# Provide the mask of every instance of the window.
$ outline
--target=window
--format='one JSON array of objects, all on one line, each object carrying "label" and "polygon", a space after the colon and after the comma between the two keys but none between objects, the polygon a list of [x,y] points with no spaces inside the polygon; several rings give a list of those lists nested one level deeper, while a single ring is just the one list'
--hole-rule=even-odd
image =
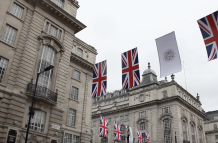
[{"label": "window", "polygon": [[73,78],[77,80],[80,80],[80,72],[76,70],[74,70]]},{"label": "window", "polygon": [[2,83],[4,77],[4,73],[5,73],[8,61],[9,60],[3,59],[5,58],[0,57],[0,83]]},{"label": "window", "polygon": [[96,121],[93,121],[93,127],[97,126],[96,125]]},{"label": "window", "polygon": [[[30,129],[41,132],[43,132],[45,119],[45,112],[41,111],[35,110],[35,113],[32,119],[31,120],[30,125]],[[29,116],[28,114],[27,121],[25,126],[27,129],[27,125],[29,121]]]},{"label": "window", "polygon": [[120,116],[120,121],[124,120],[124,116]]},{"label": "window", "polygon": [[121,125],[121,143],[125,143],[125,140],[126,128],[124,125]]},{"label": "window", "polygon": [[61,8],[63,8],[63,0],[55,0],[54,3]]},{"label": "window", "polygon": [[49,23],[50,22],[46,22],[45,31],[46,33],[48,31]]},{"label": "window", "polygon": [[[42,72],[45,68],[51,65],[55,65],[56,54],[53,48],[50,47],[46,45],[44,45],[42,49],[41,54],[39,60],[38,68],[38,72]],[[49,89],[51,88],[52,78],[53,73],[53,69],[42,73],[39,77],[38,82],[39,85],[45,87]]]},{"label": "window", "polygon": [[23,12],[24,9],[15,3],[13,3],[10,13],[15,16],[21,19]]},{"label": "window", "polygon": [[200,143],[203,143],[202,138],[202,130],[199,130],[199,139]]},{"label": "window", "polygon": [[108,143],[108,138],[101,138],[101,143]]},{"label": "window", "polygon": [[164,107],[166,108],[162,108],[162,112],[163,114],[170,113],[170,107]]},{"label": "window", "polygon": [[163,98],[168,97],[167,92],[166,90],[162,92],[163,96]]},{"label": "window", "polygon": [[68,125],[73,126],[75,126],[76,112],[76,110],[70,109],[69,110],[68,121]]},{"label": "window", "polygon": [[169,119],[166,119],[163,121],[164,125],[164,143],[171,143],[171,132],[170,134],[171,131],[170,127],[171,129],[171,124]]},{"label": "window", "polygon": [[214,124],[214,129],[217,129],[217,124]]},{"label": "window", "polygon": [[79,143],[79,136],[77,136],[73,135],[73,143]]},{"label": "window", "polygon": [[83,50],[81,48],[77,48],[77,56],[82,57],[83,57]]},{"label": "window", "polygon": [[215,135],[215,139],[218,139],[218,135]]},{"label": "window", "polygon": [[65,143],[72,143],[72,135],[67,133],[65,133],[64,142]]},{"label": "window", "polygon": [[73,86],[72,85],[71,98],[73,98],[71,99],[78,100],[78,88],[77,88]]},{"label": "window", "polygon": [[57,31],[58,29],[52,25],[50,27],[49,34],[55,37],[57,36]]},{"label": "window", "polygon": [[116,121],[118,122],[119,121],[119,117],[116,117],[115,120]]},{"label": "window", "polygon": [[145,133],[142,133],[142,137],[143,139],[142,143],[147,143],[147,141]]},{"label": "window", "polygon": [[60,143],[63,143],[64,132],[61,132]]},{"label": "window", "polygon": [[17,31],[16,29],[12,27],[7,24],[6,24],[3,34],[1,40],[6,43],[10,45],[13,45],[14,43]]},{"label": "window", "polygon": [[140,130],[143,131],[144,130],[145,132],[146,128],[146,124],[147,123],[143,122],[141,123],[140,124]]},{"label": "window", "polygon": [[186,126],[186,122],[184,120],[182,123],[183,136],[183,140],[187,141],[187,135]]},{"label": "window", "polygon": [[195,138],[195,130],[194,126],[191,126],[191,131],[192,139],[192,143],[196,143]]},{"label": "window", "polygon": [[125,120],[128,120],[129,115],[125,115]]}]

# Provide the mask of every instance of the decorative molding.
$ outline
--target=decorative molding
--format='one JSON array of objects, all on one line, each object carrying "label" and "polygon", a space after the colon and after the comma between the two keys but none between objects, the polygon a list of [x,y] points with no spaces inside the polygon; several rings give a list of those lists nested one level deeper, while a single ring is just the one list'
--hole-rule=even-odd
[{"label": "decorative molding", "polygon": [[188,118],[186,116],[182,115],[181,118],[181,120],[186,122],[187,123],[188,122]]},{"label": "decorative molding", "polygon": [[161,121],[165,121],[163,120],[168,119],[172,120],[173,116],[172,117],[172,113],[169,113],[161,115],[160,120]]},{"label": "decorative molding", "polygon": [[192,126],[196,126],[196,123],[192,120],[190,120],[190,125]]},{"label": "decorative molding", "polygon": [[143,122],[147,123],[148,122],[150,121],[146,118],[148,117],[143,117],[145,118],[140,118],[135,122],[139,125]]},{"label": "decorative molding", "polygon": [[86,60],[82,58],[71,52],[71,59],[79,63],[80,64],[82,64],[90,69],[93,69],[93,64]]}]

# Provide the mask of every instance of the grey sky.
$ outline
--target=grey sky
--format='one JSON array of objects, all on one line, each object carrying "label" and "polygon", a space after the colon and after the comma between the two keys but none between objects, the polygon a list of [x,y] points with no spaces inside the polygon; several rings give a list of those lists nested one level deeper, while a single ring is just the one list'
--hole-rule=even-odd
[{"label": "grey sky", "polygon": [[[87,28],[75,35],[96,48],[98,52],[96,63],[105,60],[108,62],[108,82],[107,89],[110,91],[121,89],[122,85],[121,80],[121,53],[136,47],[138,46],[140,74],[147,68],[147,63],[151,62],[151,67],[157,74],[159,81],[160,79],[160,73],[159,62],[155,39],[160,37],[170,32],[175,31],[181,59],[185,64],[185,68],[187,87],[187,89],[194,97],[199,93],[202,106],[206,111],[218,110],[218,96],[217,92],[218,86],[218,59],[207,63],[207,58],[206,49],[196,20],[197,20],[213,12],[218,10],[218,0],[133,0],[79,0],[80,8],[79,7],[77,18],[87,26]],[[180,72],[175,74],[175,81],[185,88],[184,69]],[[171,80],[169,75],[167,80]]]}]

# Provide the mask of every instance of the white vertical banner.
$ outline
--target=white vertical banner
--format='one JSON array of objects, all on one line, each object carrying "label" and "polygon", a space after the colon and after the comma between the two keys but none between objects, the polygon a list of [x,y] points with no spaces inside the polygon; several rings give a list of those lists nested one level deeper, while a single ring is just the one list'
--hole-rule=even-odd
[{"label": "white vertical banner", "polygon": [[182,67],[181,66],[181,61],[179,52],[175,35],[175,32],[172,32],[168,34],[157,39],[156,38],[156,43],[159,57],[160,69],[160,77],[164,77],[168,75],[170,75],[177,72],[181,71]]},{"label": "white vertical banner", "polygon": [[[129,137],[129,143],[133,143],[133,135],[131,127],[129,127],[130,136]],[[127,125],[126,128],[128,128]]]}]

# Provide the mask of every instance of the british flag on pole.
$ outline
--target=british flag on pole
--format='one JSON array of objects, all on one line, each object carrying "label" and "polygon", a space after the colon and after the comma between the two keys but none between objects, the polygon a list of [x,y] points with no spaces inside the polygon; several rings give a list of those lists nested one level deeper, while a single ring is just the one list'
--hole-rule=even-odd
[{"label": "british flag on pole", "polygon": [[146,135],[147,143],[150,143],[150,138],[149,140],[150,136],[149,138],[149,132],[146,132],[145,135]]},{"label": "british flag on pole", "polygon": [[94,65],[93,70],[93,76],[92,91],[92,98],[102,96],[106,94],[107,84],[107,62],[106,60],[101,62],[100,62]]},{"label": "british flag on pole", "polygon": [[118,122],[114,122],[114,131],[115,129],[114,134],[115,136],[114,141],[120,142],[121,140],[121,128],[119,123]]},{"label": "british flag on pole", "polygon": [[108,119],[102,116],[100,116],[100,132],[99,136],[101,137],[108,138]]},{"label": "british flag on pole", "polygon": [[214,59],[217,59],[217,54],[218,38],[218,11],[217,11],[213,13],[205,17],[204,17],[197,21],[201,31],[203,37],[207,52],[208,57],[208,61],[210,61]]},{"label": "british flag on pole", "polygon": [[139,66],[138,53],[137,48],[135,48],[133,49],[128,51],[121,54],[122,68],[122,88],[125,89],[130,88],[136,86],[140,84],[140,77]]},{"label": "british flag on pole", "polygon": [[143,143],[143,141],[142,134],[140,130],[135,130],[137,131],[138,139],[138,143]]}]

